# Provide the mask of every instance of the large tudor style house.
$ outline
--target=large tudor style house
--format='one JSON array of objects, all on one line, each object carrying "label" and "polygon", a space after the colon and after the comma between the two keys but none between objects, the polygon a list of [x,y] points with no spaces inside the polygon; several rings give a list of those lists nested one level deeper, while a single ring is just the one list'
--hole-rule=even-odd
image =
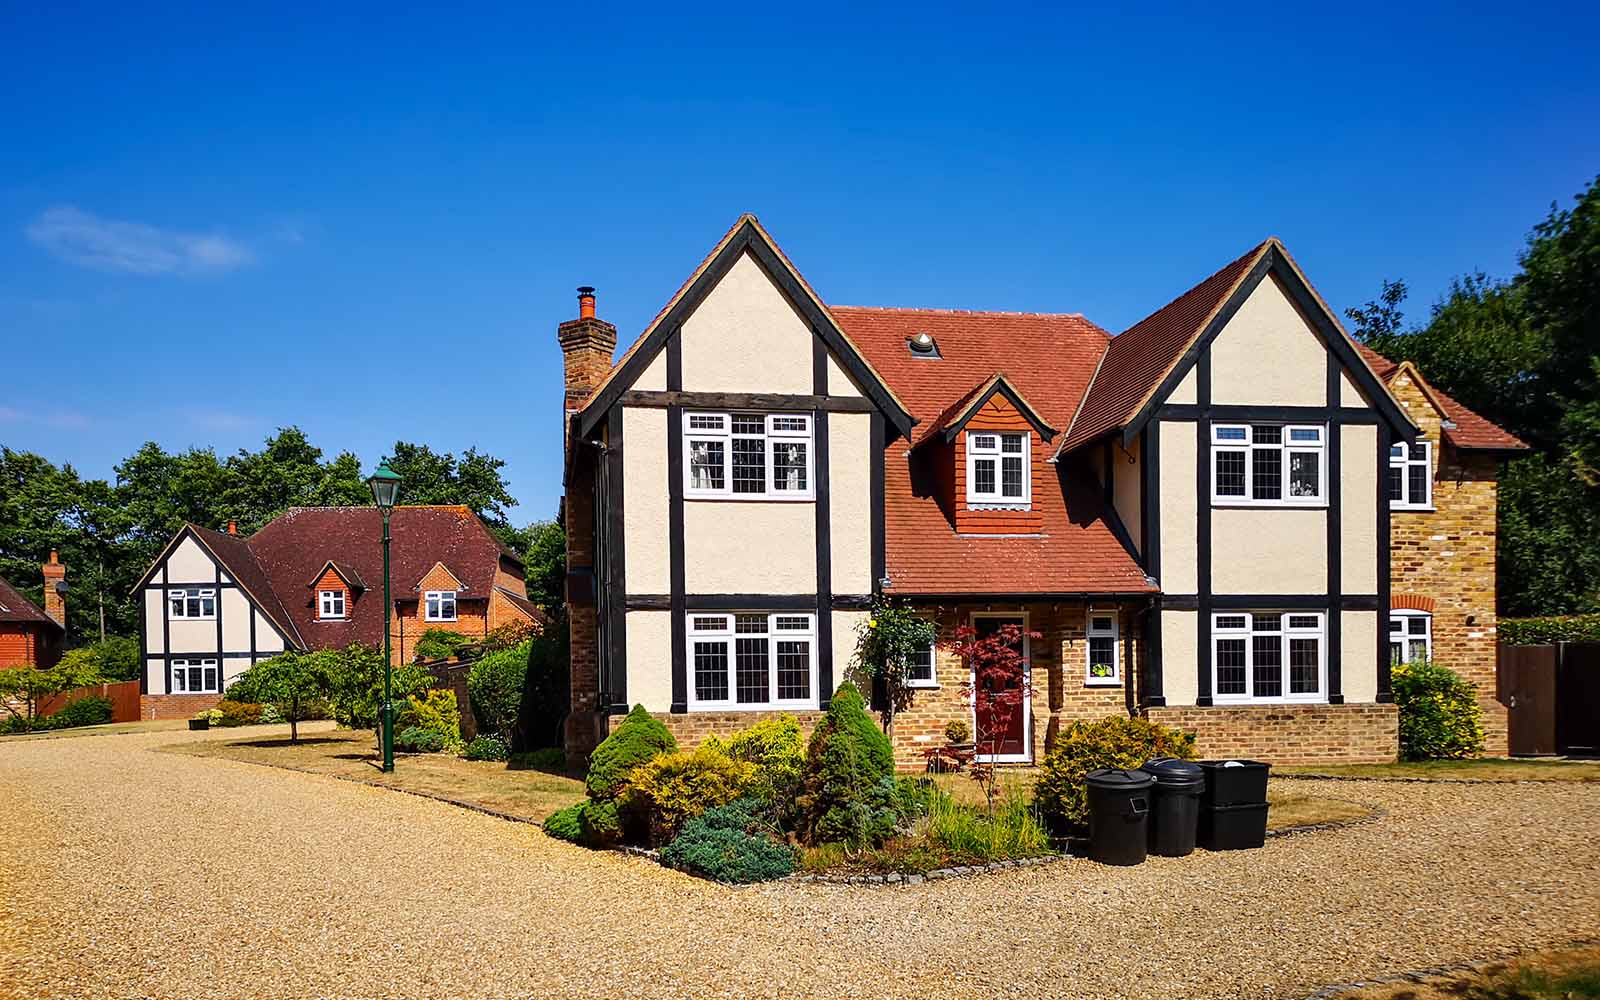
[{"label": "large tudor style house", "polygon": [[[230,525],[226,534],[189,523],[171,540],[135,588],[141,598],[142,718],[178,718],[215,705],[226,686],[253,663],[290,649],[307,650],[342,647],[354,642],[377,645],[383,640],[381,519],[377,509],[368,507],[293,508],[246,539]],[[481,638],[503,624],[520,621],[542,626],[545,616],[527,599],[521,559],[504,547],[475,513],[463,506],[400,506],[392,513],[392,644],[396,663],[409,662],[424,631],[437,628]]]},{"label": "large tudor style house", "polygon": [[[1504,748],[1505,714],[1493,700],[1495,480],[1499,456],[1521,444],[1429,386],[1411,366],[1395,366],[1355,345],[1279,241],[1269,238],[1117,337],[1078,315],[827,306],[751,215],[731,229],[615,364],[616,328],[596,317],[593,288],[580,288],[580,315],[557,331],[565,359],[566,500],[572,664],[568,751],[584,752],[605,735],[609,718],[641,703],[685,740],[747,724],[762,713],[791,712],[809,724],[849,673],[857,633],[876,594],[906,599],[949,637],[959,625],[1024,627],[1028,702],[992,750],[999,761],[1037,761],[1066,721],[1131,713],[1196,732],[1201,753],[1284,760],[1392,760],[1398,743],[1390,664],[1430,655],[1480,684],[1493,748]],[[955,718],[976,723],[966,667],[938,644],[910,666],[918,695],[893,728],[900,762],[912,766]]]},{"label": "large tudor style house", "polygon": [[4,579],[0,577],[0,668],[27,666],[50,668],[60,659],[65,632],[65,567],[60,561],[57,553],[52,550],[48,561],[42,567],[44,608],[40,608]]}]

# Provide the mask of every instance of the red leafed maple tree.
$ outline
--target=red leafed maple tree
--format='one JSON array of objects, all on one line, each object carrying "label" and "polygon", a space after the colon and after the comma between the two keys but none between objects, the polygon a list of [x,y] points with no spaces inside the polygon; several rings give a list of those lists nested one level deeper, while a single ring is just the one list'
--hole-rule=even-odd
[{"label": "red leafed maple tree", "polygon": [[1041,639],[1039,632],[1026,632],[1017,625],[1007,624],[984,636],[971,626],[958,627],[948,648],[967,663],[971,674],[963,686],[974,706],[974,736],[976,753],[990,757],[988,762],[975,762],[969,772],[982,788],[990,815],[998,785],[998,772],[992,760],[1001,751],[1002,743],[1029,703],[1029,674],[1023,654],[1024,639]]}]

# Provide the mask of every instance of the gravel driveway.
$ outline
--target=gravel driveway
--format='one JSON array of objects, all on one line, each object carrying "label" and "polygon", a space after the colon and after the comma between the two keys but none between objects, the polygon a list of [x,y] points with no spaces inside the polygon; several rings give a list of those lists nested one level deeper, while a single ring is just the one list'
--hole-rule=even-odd
[{"label": "gravel driveway", "polygon": [[743,889],[721,887],[613,854],[597,854],[547,839],[537,830],[394,792],[258,766],[153,752],[187,733],[0,743],[0,997],[643,997],[1302,996],[1318,985],[1600,935],[1600,785],[1316,784],[1315,791],[1383,804],[1390,816],[1372,825],[1270,841],[1265,851],[1197,855],[1116,871],[1081,861],[917,887],[871,889],[783,884]]}]

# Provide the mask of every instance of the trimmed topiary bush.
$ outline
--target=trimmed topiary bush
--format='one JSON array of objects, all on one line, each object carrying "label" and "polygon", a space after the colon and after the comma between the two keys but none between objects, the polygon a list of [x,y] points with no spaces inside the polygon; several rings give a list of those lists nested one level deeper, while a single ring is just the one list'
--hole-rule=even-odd
[{"label": "trimmed topiary bush", "polygon": [[478,761],[506,761],[509,756],[509,747],[501,737],[493,735],[486,735],[477,737],[465,746],[464,755],[467,760]]},{"label": "trimmed topiary bush", "polygon": [[1395,702],[1399,710],[1399,740],[1401,757],[1406,760],[1469,758],[1483,750],[1484,736],[1476,687],[1449,669],[1430,663],[1394,665],[1391,672],[1391,684]]},{"label": "trimmed topiary bush", "polygon": [[219,725],[226,727],[232,727],[256,724],[261,721],[262,705],[223,699],[216,707],[222,714]]},{"label": "trimmed topiary bush", "polygon": [[548,835],[579,844],[582,840],[582,831],[581,814],[587,801],[577,803],[553,813],[544,821],[543,828]]},{"label": "trimmed topiary bush", "polygon": [[1087,828],[1087,805],[1085,776],[1091,771],[1102,768],[1137,768],[1154,757],[1194,758],[1194,735],[1142,719],[1115,716],[1092,722],[1080,721],[1071,723],[1063,729],[1042,764],[1040,777],[1035,786],[1035,802],[1047,822],[1059,832],[1079,831]]},{"label": "trimmed topiary bush", "polygon": [[619,808],[616,800],[596,801],[591,799],[583,803],[579,813],[582,842],[590,846],[600,848],[613,846],[621,840],[623,831]]},{"label": "trimmed topiary bush", "polygon": [[394,739],[395,748],[405,752],[420,753],[434,753],[443,752],[445,745],[444,738],[437,732],[416,726],[410,726],[398,731]]},{"label": "trimmed topiary bush", "polygon": [[636,705],[627,717],[592,753],[586,783],[591,798],[598,800],[614,799],[621,791],[635,768],[660,754],[677,751],[676,741],[667,728],[640,705]]},{"label": "trimmed topiary bush", "polygon": [[888,738],[866,712],[864,700],[854,685],[846,681],[834,694],[827,712],[813,732],[807,753],[803,794],[798,803],[803,841],[810,844],[842,842],[854,845],[876,845],[893,832],[897,821],[893,752]]},{"label": "trimmed topiary bush", "polygon": [[626,814],[625,820],[630,832],[636,829],[646,831],[651,844],[664,844],[676,836],[683,824],[713,807],[724,805],[754,790],[757,784],[758,767],[750,762],[734,759],[715,746],[707,745],[694,750],[660,755],[634,769],[618,800]]},{"label": "trimmed topiary bush", "polygon": [[508,736],[516,725],[528,670],[531,642],[523,642],[517,645],[487,653],[471,669],[468,676],[468,687],[472,708],[480,731]]},{"label": "trimmed topiary bush", "polygon": [[661,851],[662,864],[721,882],[742,884],[772,880],[789,875],[794,869],[794,850],[767,837],[724,826],[713,826],[702,817],[686,824],[681,834]]},{"label": "trimmed topiary bush", "polygon": [[745,761],[755,765],[757,786],[755,793],[773,804],[784,819],[792,818],[797,800],[804,787],[806,743],[799,721],[792,715],[784,714],[774,718],[760,721],[723,739],[713,736],[708,738],[703,745],[721,750],[734,760]]}]

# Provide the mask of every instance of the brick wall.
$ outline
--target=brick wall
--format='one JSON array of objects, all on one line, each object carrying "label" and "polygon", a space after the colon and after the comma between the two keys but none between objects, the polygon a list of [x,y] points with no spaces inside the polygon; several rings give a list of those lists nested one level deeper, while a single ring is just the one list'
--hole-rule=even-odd
[{"label": "brick wall", "polygon": [[1441,443],[1441,417],[1409,375],[1401,372],[1389,387],[1421,431],[1424,438],[1434,443],[1433,511],[1394,510],[1391,515],[1391,590],[1394,595],[1412,594],[1433,599],[1433,659],[1477,685],[1489,755],[1507,754],[1507,710],[1496,698],[1497,617],[1496,562],[1499,461],[1492,456],[1462,452]]},{"label": "brick wall", "polygon": [[222,699],[221,694],[177,694],[173,695],[141,695],[140,700],[140,719],[147,720],[187,719],[199,712],[215,707]]},{"label": "brick wall", "polygon": [[396,665],[413,662],[416,645],[426,631],[436,629],[455,632],[477,640],[484,638],[488,632],[488,613],[489,601],[484,599],[467,599],[458,595],[456,621],[425,621],[425,601],[407,602],[397,606],[396,615],[391,619],[393,660]]},{"label": "brick wall", "polygon": [[790,715],[799,721],[805,738],[809,740],[811,731],[824,714],[819,711],[779,712],[745,712],[671,714],[673,713],[651,713],[667,727],[681,749],[695,748],[710,735],[726,736],[737,730],[746,728],[760,721]]},{"label": "brick wall", "polygon": [[1394,704],[1347,704],[1343,705],[1262,705],[1198,707],[1158,707],[1145,709],[1146,717],[1157,723],[1195,733],[1200,758],[1250,758],[1283,764],[1328,762],[1359,763],[1392,762],[1398,751],[1398,712]]},{"label": "brick wall", "polygon": [[0,668],[35,664],[37,654],[36,631],[34,626],[15,623],[0,623]]}]

